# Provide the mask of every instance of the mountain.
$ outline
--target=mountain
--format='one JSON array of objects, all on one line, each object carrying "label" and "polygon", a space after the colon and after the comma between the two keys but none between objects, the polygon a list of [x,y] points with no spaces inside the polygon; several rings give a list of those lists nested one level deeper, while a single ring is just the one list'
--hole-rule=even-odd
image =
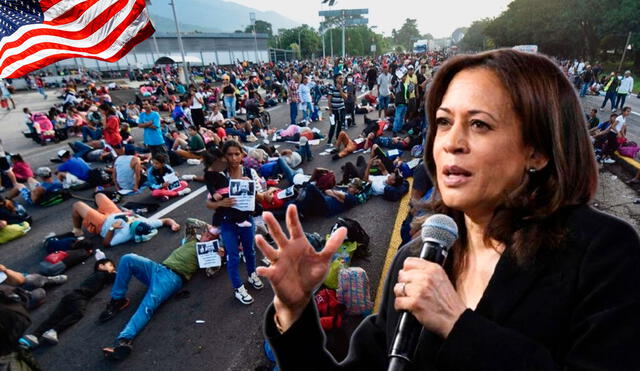
[{"label": "mountain", "polygon": [[[150,13],[154,26],[159,33],[176,33],[175,24],[173,18],[169,18]],[[180,28],[181,32],[187,33],[196,31],[205,32],[224,32],[217,28],[209,27],[205,27],[187,23],[180,22]]]},{"label": "mountain", "polygon": [[[254,12],[257,19],[271,23],[274,31],[280,28],[294,28],[301,24],[272,11],[263,12],[233,2],[220,0],[174,0],[176,4],[176,11],[181,26],[181,30],[186,32],[197,30],[204,32],[214,32],[210,30],[221,32],[233,32],[237,30],[244,30],[246,26],[250,24],[250,17],[249,13]],[[166,32],[175,33],[175,26],[173,22],[173,15],[171,7],[166,0],[153,0],[148,8],[157,30],[161,33]],[[186,21],[184,30],[182,24]]]}]

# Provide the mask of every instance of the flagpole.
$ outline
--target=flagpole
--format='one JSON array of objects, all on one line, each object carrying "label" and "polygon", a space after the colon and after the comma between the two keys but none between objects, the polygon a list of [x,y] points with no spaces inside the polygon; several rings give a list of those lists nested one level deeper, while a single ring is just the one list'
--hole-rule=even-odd
[{"label": "flagpole", "polygon": [[180,50],[182,58],[183,69],[183,73],[182,80],[184,84],[188,85],[189,81],[187,79],[187,71],[188,73],[185,55],[184,48],[181,36],[181,34],[177,17],[175,5],[175,1],[171,0],[169,4],[172,6],[174,20],[176,27],[177,37]]}]

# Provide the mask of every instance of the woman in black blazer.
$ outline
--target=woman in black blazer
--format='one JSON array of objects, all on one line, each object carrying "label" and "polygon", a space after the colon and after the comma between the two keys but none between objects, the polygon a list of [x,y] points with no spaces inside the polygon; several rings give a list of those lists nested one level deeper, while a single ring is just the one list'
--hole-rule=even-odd
[{"label": "woman in black blazer", "polygon": [[426,103],[430,125],[424,161],[437,188],[432,203],[423,206],[433,212],[446,214],[455,219],[461,234],[443,267],[415,258],[422,242],[415,240],[399,250],[389,271],[380,312],[365,319],[353,335],[348,357],[339,365],[324,348],[324,337],[311,295],[327,273],[329,259],[345,237],[346,231],[339,228],[319,254],[307,243],[293,207],[286,212],[290,238],[286,237],[271,214],[264,217],[279,248],[274,250],[260,237],[257,244],[273,264],[257,272],[269,279],[276,295],[266,315],[265,330],[282,370],[386,370],[389,350],[401,310],[410,311],[424,327],[412,366],[416,370],[553,370],[557,369],[640,370],[636,355],[640,330],[640,245],[636,232],[628,224],[588,207],[597,187],[597,170],[581,108],[573,87],[556,66],[544,56],[508,50],[499,50],[471,56],[458,56],[446,62],[436,74]]}]

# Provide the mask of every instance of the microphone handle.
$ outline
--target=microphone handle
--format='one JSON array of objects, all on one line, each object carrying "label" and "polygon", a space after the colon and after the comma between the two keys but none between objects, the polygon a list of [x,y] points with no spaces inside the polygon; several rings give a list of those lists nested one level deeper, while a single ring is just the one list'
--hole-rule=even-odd
[{"label": "microphone handle", "polygon": [[[422,325],[410,312],[402,311],[396,329],[395,335],[389,355],[390,361],[388,367],[388,371],[401,371],[406,370],[411,362],[417,346],[422,329]],[[433,241],[426,240],[424,243],[419,256],[422,259],[433,262],[440,265],[443,265],[448,253],[448,249]]]}]

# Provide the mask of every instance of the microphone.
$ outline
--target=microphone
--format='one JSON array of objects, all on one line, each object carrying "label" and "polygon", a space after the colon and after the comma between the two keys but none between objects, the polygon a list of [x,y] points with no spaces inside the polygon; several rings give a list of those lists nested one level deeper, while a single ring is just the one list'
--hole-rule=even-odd
[{"label": "microphone", "polygon": [[[456,224],[452,218],[443,214],[435,214],[430,217],[422,224],[421,237],[423,244],[419,257],[442,266],[446,260],[449,250],[458,237],[458,229]],[[417,347],[420,334],[423,327],[415,317],[408,311],[402,311],[399,321],[397,325],[394,338],[389,355],[390,361],[388,367],[388,371],[396,371],[405,370],[411,362]]]}]

